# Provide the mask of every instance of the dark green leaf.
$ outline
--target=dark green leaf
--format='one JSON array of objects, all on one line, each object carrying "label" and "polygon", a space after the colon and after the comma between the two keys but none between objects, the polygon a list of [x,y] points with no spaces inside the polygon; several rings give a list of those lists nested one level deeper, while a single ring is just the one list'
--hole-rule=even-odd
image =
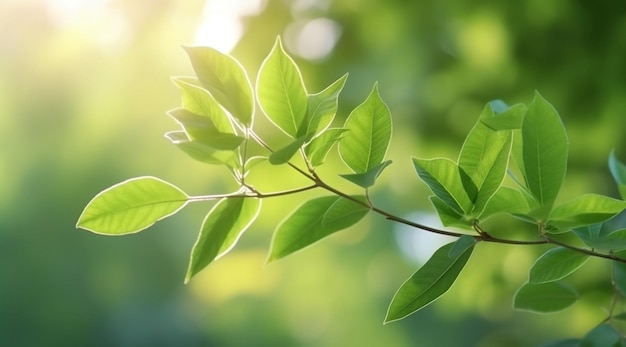
[{"label": "dark green leaf", "polygon": [[536,284],[528,283],[521,287],[515,295],[514,304],[514,308],[518,310],[528,311],[538,313],[548,313],[560,311],[572,305],[578,299],[578,295],[574,289],[559,282],[550,282],[548,283]]},{"label": "dark green leaf", "polygon": [[626,209],[626,201],[614,199],[606,196],[595,194],[585,194],[554,208],[549,217],[547,224],[558,229],[566,229],[603,222],[611,218]]},{"label": "dark green leaf", "polygon": [[338,97],[345,84],[348,74],[345,75],[317,94],[308,95],[308,106],[306,119],[308,120],[308,126],[300,128],[301,134],[299,135],[305,135],[310,138],[318,134],[325,129],[332,123],[338,108]]},{"label": "dark green leaf", "polygon": [[477,242],[473,236],[467,235],[462,235],[458,240],[454,242],[452,247],[449,252],[448,256],[452,259],[458,258],[470,248],[474,246]]},{"label": "dark green leaf", "polygon": [[619,346],[620,341],[621,337],[618,331],[615,330],[615,328],[608,324],[601,324],[589,332],[581,341],[580,347],[615,347]]},{"label": "dark green leaf", "polygon": [[413,158],[414,166],[421,180],[426,183],[436,196],[459,215],[464,215],[472,210],[473,205],[464,188],[458,166],[453,161],[443,158],[438,158],[427,160]]},{"label": "dark green leaf", "polygon": [[529,273],[529,283],[545,283],[559,280],[567,276],[580,268],[588,260],[589,256],[563,247],[556,247],[543,254],[532,266]]},{"label": "dark green leaf", "polygon": [[301,137],[296,139],[290,143],[286,146],[276,151],[269,156],[269,162],[274,165],[278,165],[286,163],[292,158],[303,145],[305,141],[305,137]]},{"label": "dark green leaf", "polygon": [[593,248],[612,251],[626,250],[626,229],[621,229],[615,230],[601,223],[572,229],[572,230],[584,243]]},{"label": "dark green leaf", "polygon": [[[307,201],[280,224],[273,238],[268,262],[279,259],[310,245],[333,233],[351,226],[356,223],[367,214],[369,208],[350,200],[336,196],[328,196]],[[364,197],[356,197],[362,200]]]},{"label": "dark green leaf", "polygon": [[473,229],[473,221],[465,218],[461,215],[451,208],[439,198],[436,196],[430,196],[429,198],[435,209],[439,218],[444,226],[452,227],[456,227],[464,229]]},{"label": "dark green leaf", "polygon": [[213,261],[224,255],[233,248],[240,237],[243,233],[252,223],[257,217],[261,207],[261,200],[256,198],[231,197],[222,199],[213,207],[204,220],[198,238],[193,247],[189,265],[185,280],[186,283],[194,276]]},{"label": "dark green leaf", "polygon": [[244,138],[238,136],[231,132],[229,133],[223,133],[218,130],[210,118],[200,116],[182,108],[178,108],[169,111],[168,114],[173,118],[184,128],[187,135],[190,140],[200,142],[216,149],[225,150],[233,150],[239,147],[243,143]]},{"label": "dark green leaf", "polygon": [[458,254],[454,257],[450,257],[451,251],[455,243],[449,243],[436,251],[431,258],[400,287],[394,296],[388,310],[385,320],[386,323],[401,319],[419,310],[432,302],[448,291],[462,270],[469,259],[473,249],[473,246],[465,247],[464,251]]},{"label": "dark green leaf", "polygon": [[615,286],[622,296],[626,296],[626,263],[614,261],[612,263],[613,280]]},{"label": "dark green leaf", "polygon": [[277,127],[290,136],[294,138],[298,137],[300,128],[302,127],[307,113],[308,104],[307,95],[300,72],[297,66],[290,56],[284,50],[280,38],[277,38],[275,44],[270,53],[266,58],[261,66],[257,80],[257,93],[259,102],[265,114]]},{"label": "dark green leaf", "polygon": [[387,160],[379,165],[370,169],[370,170],[364,173],[360,174],[347,174],[339,175],[342,177],[363,188],[368,188],[374,185],[376,180],[385,168],[393,162],[391,160]]},{"label": "dark green leaf", "polygon": [[324,162],[327,155],[333,145],[339,141],[346,129],[340,128],[335,129],[327,129],[318,136],[312,139],[310,143],[305,146],[305,153],[311,166],[314,167],[320,166]]},{"label": "dark green leaf", "polygon": [[175,145],[194,159],[204,163],[211,164],[227,165],[231,167],[235,167],[238,165],[236,152],[231,150],[220,150],[198,141],[191,141],[188,137],[185,131],[173,131],[165,134],[166,139],[167,138]]},{"label": "dark green leaf", "polygon": [[243,67],[237,60],[212,48],[206,47],[184,47],[190,59],[195,72],[203,87],[207,89],[215,99],[223,106],[237,119],[243,124],[250,125],[252,121],[254,106],[252,87]]},{"label": "dark green leaf", "polygon": [[[564,178],[567,164],[568,142],[566,131],[560,118],[555,108],[537,93],[529,106],[522,124],[524,174],[527,186],[541,206],[550,206],[554,203]],[[538,218],[548,217],[545,215]]]},{"label": "dark green leaf", "polygon": [[580,347],[580,342],[581,340],[571,338],[573,339],[567,339],[551,342],[552,343],[543,344],[539,347]]},{"label": "dark green leaf", "polygon": [[78,219],[77,227],[100,234],[113,235],[120,235],[134,233],[144,230],[158,221],[175,213],[185,206],[189,197],[177,187],[156,177],[138,177],[121,182],[97,194],[87,205]]},{"label": "dark green leaf", "polygon": [[344,135],[339,144],[339,152],[342,159],[353,172],[358,174],[365,173],[380,165],[384,159],[388,147],[391,139],[392,124],[389,110],[387,106],[381,99],[379,94],[377,85],[376,84],[367,99],[352,111],[346,120],[344,128],[348,130]]},{"label": "dark green leaf", "polygon": [[609,168],[612,175],[616,183],[617,183],[620,194],[623,199],[626,199],[626,164],[619,161],[615,155],[615,151],[612,151],[609,157]]}]

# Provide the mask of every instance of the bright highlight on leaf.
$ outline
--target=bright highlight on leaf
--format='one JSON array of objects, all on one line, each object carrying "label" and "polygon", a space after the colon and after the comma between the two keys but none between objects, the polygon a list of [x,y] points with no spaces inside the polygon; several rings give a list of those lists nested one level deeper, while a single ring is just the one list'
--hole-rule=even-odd
[{"label": "bright highlight on leaf", "polygon": [[187,203],[188,197],[183,191],[173,185],[155,177],[138,177],[122,182],[103,191],[94,197],[85,208],[78,220],[77,227],[85,229],[99,234],[114,235],[120,235],[138,232],[152,225],[156,222],[177,212]]},{"label": "bright highlight on leaf", "polygon": [[565,203],[554,208],[548,219],[548,224],[559,229],[565,229],[598,223],[608,220],[626,209],[626,201],[614,199],[606,196],[595,194],[586,194],[578,197],[571,201]]}]

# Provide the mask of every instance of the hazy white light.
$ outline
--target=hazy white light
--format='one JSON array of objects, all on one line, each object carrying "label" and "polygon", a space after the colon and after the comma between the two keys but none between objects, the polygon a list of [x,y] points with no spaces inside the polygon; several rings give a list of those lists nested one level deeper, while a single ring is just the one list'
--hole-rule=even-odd
[{"label": "hazy white light", "polygon": [[243,24],[241,18],[245,16],[250,16],[258,14],[262,11],[265,5],[265,0],[208,0],[203,11],[203,19],[196,32],[194,43],[199,45],[212,47],[222,52],[227,53],[231,51],[236,45],[243,34]]},{"label": "hazy white light", "polygon": [[[416,229],[407,225],[397,224],[394,228],[394,234],[399,247],[402,253],[410,259],[420,264],[424,264],[432,255],[438,249],[442,246],[450,242],[454,241],[454,238],[447,236],[432,233]],[[426,225],[438,228],[442,228],[441,223],[436,215],[423,213],[414,213],[407,219]]]},{"label": "hazy white light", "polygon": [[293,52],[303,58],[310,60],[319,60],[324,58],[330,54],[334,48],[341,34],[341,26],[335,21],[325,18],[318,18],[302,23],[295,22],[287,29],[286,36],[286,43]]}]

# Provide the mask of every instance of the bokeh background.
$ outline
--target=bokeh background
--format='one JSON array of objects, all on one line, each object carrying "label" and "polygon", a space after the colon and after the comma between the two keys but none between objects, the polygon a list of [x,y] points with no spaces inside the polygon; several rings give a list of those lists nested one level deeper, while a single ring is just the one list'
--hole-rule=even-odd
[{"label": "bokeh background", "polygon": [[[223,193],[237,189],[224,169],[194,163],[161,135],[177,126],[164,112],[181,103],[169,76],[193,73],[181,45],[210,45],[241,59],[252,79],[278,34],[302,69],[308,90],[316,92],[348,71],[350,76],[340,99],[339,122],[366,97],[375,81],[392,112],[395,130],[389,157],[394,161],[373,193],[376,203],[400,215],[435,225],[425,186],[417,181],[409,157],[455,156],[485,102],[501,98],[510,104],[530,101],[536,89],[559,110],[568,131],[571,148],[568,172],[561,200],[589,191],[617,196],[605,162],[612,148],[623,161],[626,157],[626,3],[619,1],[527,1],[273,0],[139,1],[103,0],[0,0],[0,346],[533,346],[556,338],[581,336],[602,320],[609,303],[608,263],[592,259],[570,282],[579,287],[582,301],[562,313],[544,316],[512,311],[511,302],[516,289],[526,280],[528,267],[544,249],[481,244],[451,292],[426,309],[402,321],[382,326],[387,305],[397,288],[443,241],[374,217],[270,266],[264,266],[272,230],[297,200],[267,200],[262,215],[234,250],[184,286],[188,255],[210,203],[193,205],[142,233],[124,237],[104,237],[74,228],[84,205],[101,190],[130,177],[152,174],[174,183],[191,194]],[[492,221],[489,227],[502,233],[528,233],[524,225],[504,219]],[[291,180],[288,176],[259,175],[256,182],[272,187]],[[328,176],[343,170],[335,154],[329,161]]]}]

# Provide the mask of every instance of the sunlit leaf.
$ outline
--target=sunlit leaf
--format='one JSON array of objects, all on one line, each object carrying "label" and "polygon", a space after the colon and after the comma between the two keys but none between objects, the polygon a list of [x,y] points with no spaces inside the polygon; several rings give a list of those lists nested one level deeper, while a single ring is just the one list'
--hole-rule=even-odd
[{"label": "sunlit leaf", "polygon": [[472,229],[473,225],[472,221],[467,219],[462,215],[458,213],[453,209],[436,196],[430,196],[429,198],[440,220],[444,226],[451,227],[456,227],[464,229]]},{"label": "sunlit leaf", "polygon": [[614,199],[606,196],[595,194],[586,194],[555,207],[548,218],[548,224],[559,229],[565,229],[602,222],[611,218],[626,209],[626,201]]},{"label": "sunlit leaf", "polygon": [[305,153],[312,167],[320,166],[325,160],[328,153],[334,145],[339,141],[346,129],[340,128],[328,129],[326,130],[318,136],[312,139],[310,143],[305,146]]},{"label": "sunlit leaf", "polygon": [[328,196],[309,200],[299,207],[286,219],[280,224],[273,238],[268,262],[279,259],[310,245],[333,233],[351,226],[356,223],[367,214],[369,208],[344,198],[336,196]]},{"label": "sunlit leaf", "polygon": [[493,130],[512,130],[521,128],[524,116],[527,110],[526,106],[522,104],[517,104],[510,107],[500,100],[496,100],[489,103],[493,112],[483,113],[480,119],[481,122]]},{"label": "sunlit leaf", "polygon": [[212,48],[206,47],[184,47],[191,61],[194,70],[203,87],[207,89],[215,99],[223,106],[237,119],[243,124],[248,125],[252,124],[252,118],[254,111],[254,102],[251,84],[244,69],[238,61],[229,55],[220,52]]},{"label": "sunlit leaf", "polygon": [[232,249],[245,230],[251,225],[258,215],[261,207],[261,199],[253,198],[232,197],[221,199],[210,211],[204,219],[198,238],[193,247],[189,264],[185,280],[186,283],[195,275],[212,262],[225,254]]},{"label": "sunlit leaf", "polygon": [[269,162],[274,165],[278,165],[286,163],[294,156],[303,145],[306,139],[305,137],[301,137],[296,139],[284,147],[276,151],[269,156]]},{"label": "sunlit leaf", "polygon": [[374,87],[366,100],[352,111],[345,122],[344,128],[348,130],[344,135],[339,144],[339,152],[342,159],[353,172],[358,174],[367,172],[373,168],[380,165],[383,161],[391,139],[392,126],[390,112],[387,106],[382,100],[378,92],[377,83]]},{"label": "sunlit leaf", "polygon": [[390,160],[386,161],[364,173],[358,174],[344,174],[340,176],[363,188],[368,188],[374,185],[376,180],[385,168],[389,166],[393,162]]},{"label": "sunlit leaf", "polygon": [[537,93],[528,108],[522,124],[524,174],[527,186],[539,203],[543,206],[549,206],[553,204],[559,191],[566,172],[568,149],[568,141],[566,131],[556,109]]},{"label": "sunlit leaf", "polygon": [[539,284],[527,283],[519,289],[515,296],[514,303],[514,308],[518,310],[527,311],[538,313],[548,313],[560,311],[567,308],[576,302],[578,295],[574,289],[559,282],[551,282]]},{"label": "sunlit leaf", "polygon": [[318,93],[314,94],[308,96],[308,106],[306,118],[309,121],[307,125],[300,128],[300,136],[305,135],[310,138],[318,134],[329,126],[333,120],[337,111],[338,105],[338,98],[345,84],[348,74],[345,74],[340,78],[325,89]]},{"label": "sunlit leaf", "polygon": [[209,164],[227,165],[235,168],[238,165],[236,152],[231,150],[220,150],[198,141],[193,141],[189,139],[185,131],[172,131],[165,134],[165,137],[170,140],[173,144],[194,159],[201,162]]},{"label": "sunlit leaf", "polygon": [[529,274],[529,283],[545,283],[559,280],[567,276],[580,268],[588,260],[589,256],[585,254],[561,247],[558,247],[551,249],[538,258],[531,268]]},{"label": "sunlit leaf", "polygon": [[233,150],[239,147],[243,143],[244,138],[236,135],[232,132],[228,133],[223,133],[218,130],[210,118],[200,116],[182,108],[178,108],[169,111],[168,114],[173,118],[184,128],[186,133],[191,141],[197,141],[207,145],[216,149],[225,150]]},{"label": "sunlit leaf", "polygon": [[274,46],[269,54],[263,62],[260,69],[257,80],[257,94],[260,105],[267,117],[279,128],[284,132],[294,138],[298,137],[300,129],[307,114],[307,94],[303,82],[301,74],[297,66],[290,56],[284,50],[280,38],[277,38]]},{"label": "sunlit leaf", "polygon": [[446,245],[437,250],[429,260],[404,283],[403,283],[394,296],[388,310],[385,320],[386,323],[401,319],[419,310],[437,299],[446,292],[451,287],[469,259],[473,249],[473,246],[466,247],[466,240],[462,240],[464,252],[453,252],[455,256],[451,258],[450,254],[455,244],[454,242]]},{"label": "sunlit leaf", "polygon": [[177,212],[187,203],[188,197],[185,193],[175,186],[156,177],[137,177],[117,184],[97,194],[86,206],[78,220],[77,227],[85,229],[99,234],[120,235],[138,232],[147,228],[156,222]]},{"label": "sunlit leaf", "polygon": [[621,345],[620,340],[622,339],[620,333],[616,331],[614,327],[609,324],[601,324],[592,330],[581,340],[580,347],[620,347]]},{"label": "sunlit leaf", "polygon": [[438,158],[426,160],[413,158],[413,164],[421,180],[425,182],[437,197],[458,214],[463,215],[470,212],[473,206],[464,188],[458,166],[453,161],[443,158]]}]

